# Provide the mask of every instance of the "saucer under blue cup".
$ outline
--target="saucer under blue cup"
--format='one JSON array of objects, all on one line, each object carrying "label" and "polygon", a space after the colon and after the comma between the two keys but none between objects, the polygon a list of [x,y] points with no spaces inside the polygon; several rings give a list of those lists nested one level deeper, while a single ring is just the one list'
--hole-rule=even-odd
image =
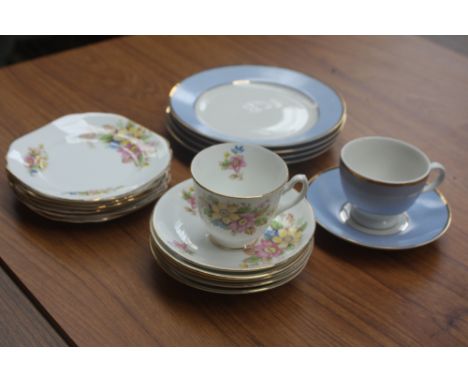
[{"label": "saucer under blue cup", "polygon": [[443,195],[438,191],[432,191],[421,194],[416,201],[406,212],[409,220],[408,226],[404,231],[386,235],[377,235],[366,233],[354,228],[340,217],[340,213],[347,202],[341,183],[339,168],[337,167],[323,171],[310,180],[307,198],[313,207],[317,223],[331,233],[347,241],[363,246],[377,249],[398,250],[418,247],[429,243],[441,237],[449,227],[451,220],[451,214],[450,209]]}]

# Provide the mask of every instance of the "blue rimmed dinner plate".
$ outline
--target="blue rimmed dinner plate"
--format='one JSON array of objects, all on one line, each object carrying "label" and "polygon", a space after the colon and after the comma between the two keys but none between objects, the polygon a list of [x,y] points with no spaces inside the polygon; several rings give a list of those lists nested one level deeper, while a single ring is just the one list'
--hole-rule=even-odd
[{"label": "blue rimmed dinner plate", "polygon": [[321,139],[340,128],[345,116],[345,104],[336,91],[319,80],[299,72],[284,68],[265,66],[241,65],[215,68],[200,72],[185,79],[174,87],[170,93],[170,107],[172,116],[184,127],[203,137],[218,141],[240,142],[261,145],[272,148],[292,147]]}]

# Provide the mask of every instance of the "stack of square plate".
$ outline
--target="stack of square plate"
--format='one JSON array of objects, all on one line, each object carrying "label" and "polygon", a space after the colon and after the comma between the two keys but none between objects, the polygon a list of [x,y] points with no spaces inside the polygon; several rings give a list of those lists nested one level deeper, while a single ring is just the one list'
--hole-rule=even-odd
[{"label": "stack of square plate", "polygon": [[169,168],[172,154],[169,144],[164,138],[122,116],[105,113],[84,113],[64,116],[30,133],[19,138],[12,143],[7,154],[7,173],[10,183],[18,199],[32,210],[43,216],[53,220],[79,223],[107,221],[125,215],[150,203],[160,196],[167,188],[170,178]]},{"label": "stack of square plate", "polygon": [[333,145],[344,125],[346,118],[346,108],[344,102],[335,90],[316,79],[299,72],[283,68],[264,66],[241,65],[216,68],[204,71],[191,76],[174,86],[169,95],[166,126],[172,138],[184,147],[195,153],[211,145],[226,142],[258,144],[270,149],[278,154],[289,164],[305,161],[324,153]]},{"label": "stack of square plate", "polygon": [[[224,294],[244,294],[265,291],[280,286],[294,279],[306,266],[313,249],[313,236],[315,229],[315,221],[312,208],[305,199],[274,219],[270,226],[254,244],[244,249],[229,249],[213,244],[205,230],[204,224],[198,215],[192,178],[177,185],[166,192],[156,204],[150,223],[150,247],[154,257],[164,271],[177,280],[192,287],[206,291]],[[297,191],[292,190],[284,197],[295,198]]]}]

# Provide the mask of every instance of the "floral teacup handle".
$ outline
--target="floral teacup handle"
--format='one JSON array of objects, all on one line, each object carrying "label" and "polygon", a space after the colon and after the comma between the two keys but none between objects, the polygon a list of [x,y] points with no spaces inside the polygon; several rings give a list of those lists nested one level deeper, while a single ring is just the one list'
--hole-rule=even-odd
[{"label": "floral teacup handle", "polygon": [[287,202],[283,201],[283,197],[281,197],[278,207],[274,215],[278,215],[300,202],[306,195],[308,188],[308,180],[306,176],[302,174],[298,174],[293,177],[287,182],[283,188],[282,193],[281,191],[282,196],[294,187],[296,184],[301,183],[302,187],[298,195],[291,201]]}]

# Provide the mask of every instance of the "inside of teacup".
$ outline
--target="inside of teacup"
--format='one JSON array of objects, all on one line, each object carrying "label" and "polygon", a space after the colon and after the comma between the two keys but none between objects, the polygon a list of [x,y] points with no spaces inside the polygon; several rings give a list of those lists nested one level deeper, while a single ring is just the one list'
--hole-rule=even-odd
[{"label": "inside of teacup", "polygon": [[420,150],[414,146],[404,142],[395,139],[382,137],[367,137],[351,141],[342,148],[341,159],[348,168],[358,174],[366,178],[384,182],[397,183],[412,182],[423,178],[428,174],[430,162],[426,155]]},{"label": "inside of teacup", "polygon": [[218,194],[235,197],[251,197],[262,196],[279,188],[288,180],[288,170],[284,161],[276,153],[259,146],[228,143],[209,147],[196,155],[191,163],[191,170],[193,179],[204,188]]}]

